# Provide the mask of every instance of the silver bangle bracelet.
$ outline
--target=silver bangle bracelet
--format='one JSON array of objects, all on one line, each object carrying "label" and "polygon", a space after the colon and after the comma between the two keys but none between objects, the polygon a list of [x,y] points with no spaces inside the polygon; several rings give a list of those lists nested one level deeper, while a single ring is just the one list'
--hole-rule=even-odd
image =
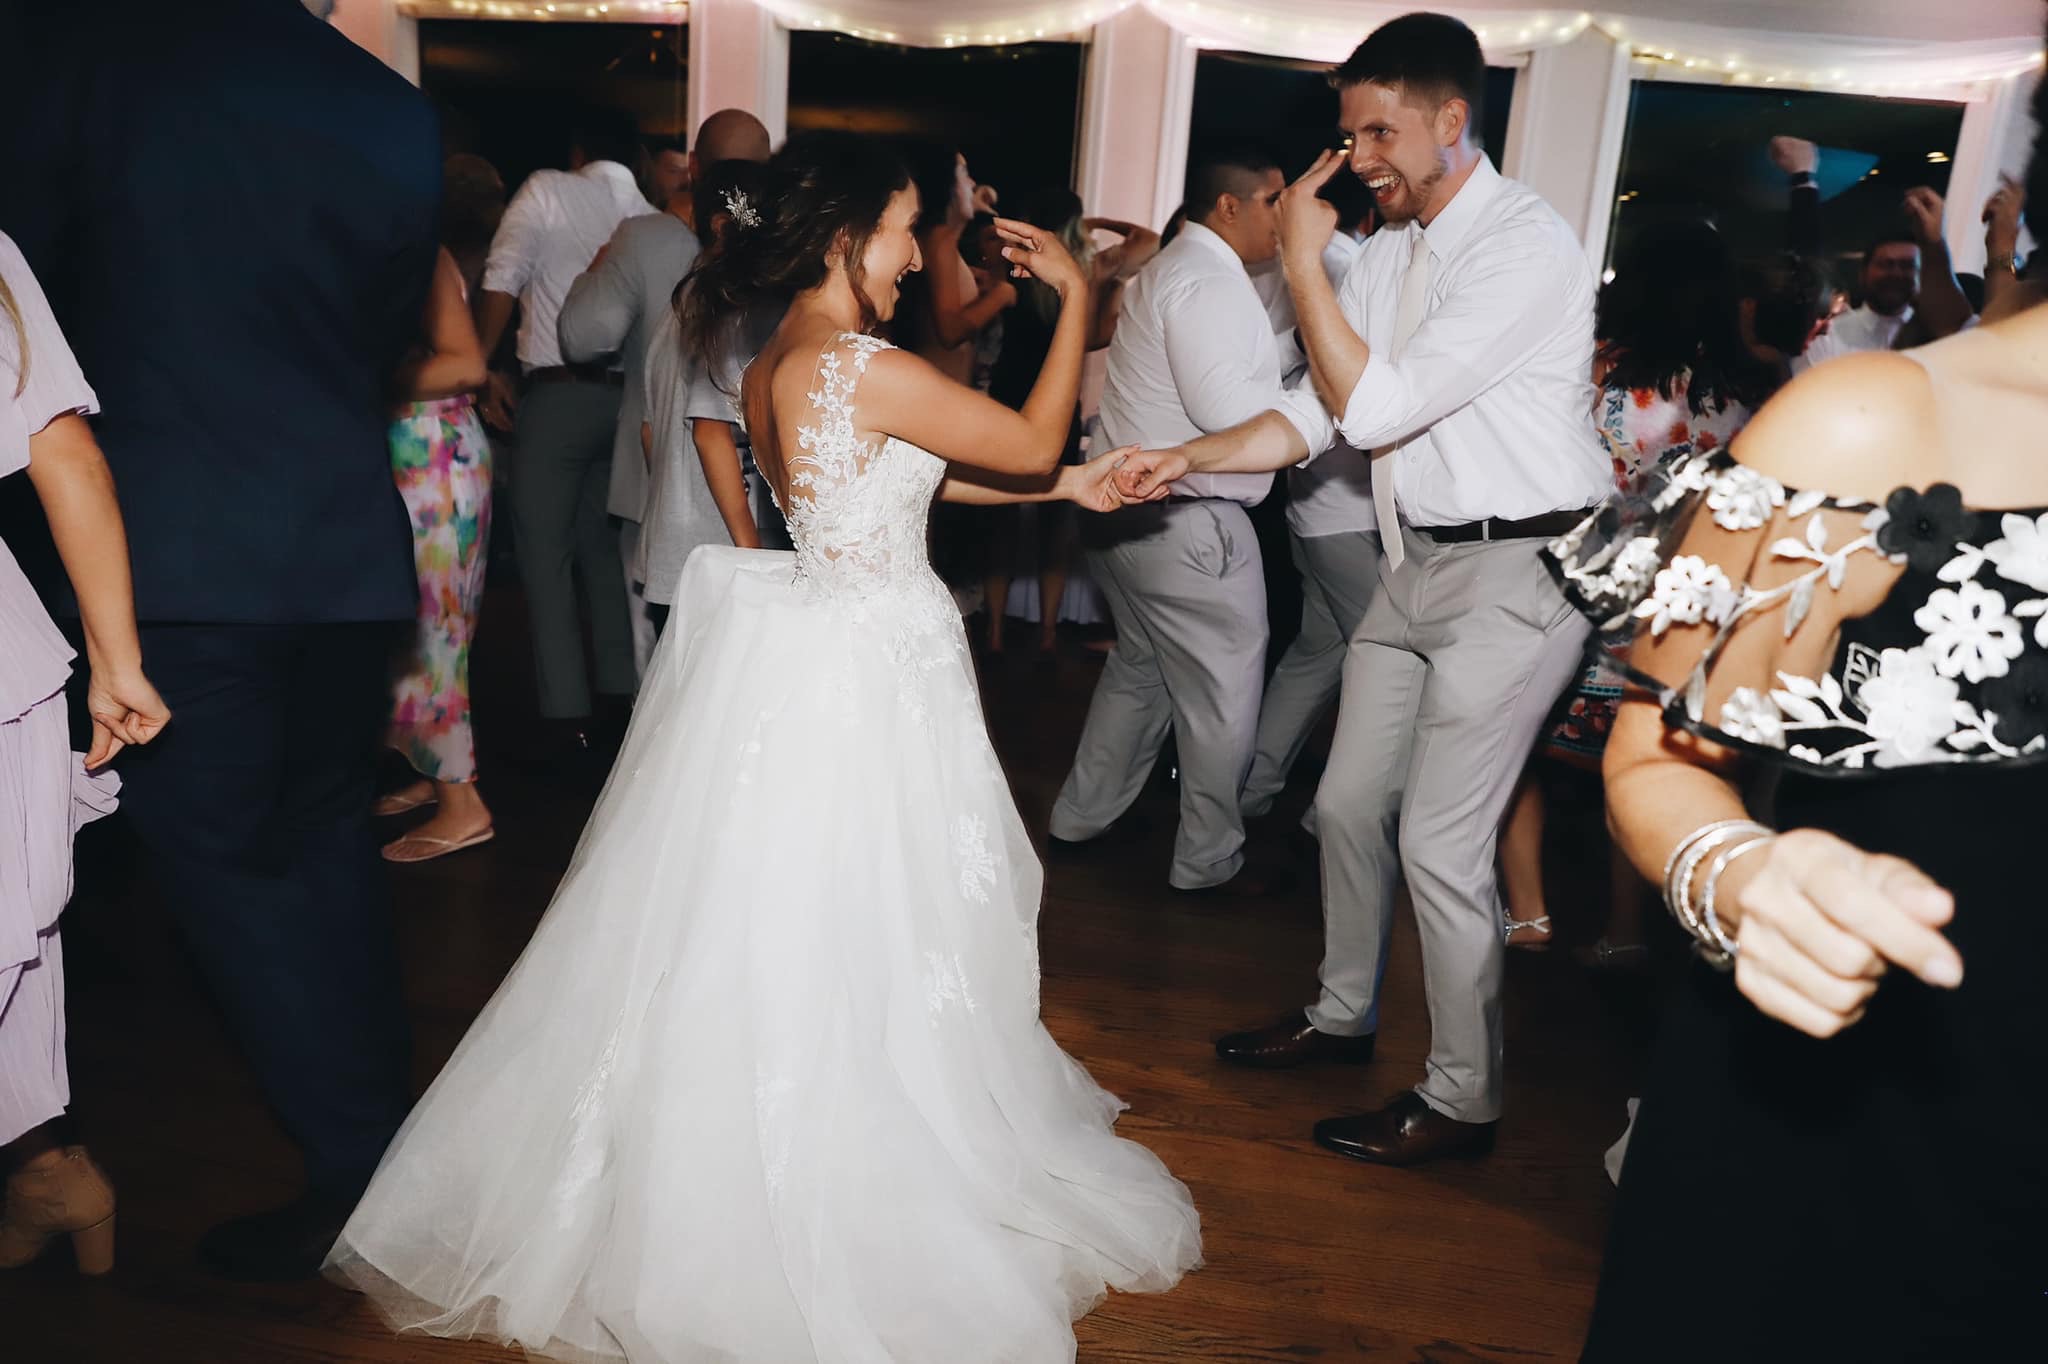
[{"label": "silver bangle bracelet", "polygon": [[1720,822],[1689,841],[1690,845],[1678,865],[1667,889],[1667,905],[1686,932],[1696,940],[1706,942],[1704,930],[1694,903],[1692,885],[1696,871],[1712,852],[1733,839],[1752,833],[1764,834],[1771,831],[1753,821],[1744,819]]},{"label": "silver bangle bracelet", "polygon": [[1674,904],[1677,898],[1674,872],[1695,844],[1721,830],[1737,827],[1749,823],[1747,819],[1727,819],[1708,823],[1690,832],[1674,846],[1663,867],[1661,878],[1663,897],[1668,905]]},{"label": "silver bangle bracelet", "polygon": [[1766,830],[1720,852],[1704,873],[1701,891],[1700,918],[1706,933],[1701,945],[1703,952],[1713,964],[1724,967],[1730,965],[1739,951],[1739,944],[1726,933],[1716,913],[1718,885],[1723,872],[1744,854],[1767,846],[1775,840],[1776,834]]}]

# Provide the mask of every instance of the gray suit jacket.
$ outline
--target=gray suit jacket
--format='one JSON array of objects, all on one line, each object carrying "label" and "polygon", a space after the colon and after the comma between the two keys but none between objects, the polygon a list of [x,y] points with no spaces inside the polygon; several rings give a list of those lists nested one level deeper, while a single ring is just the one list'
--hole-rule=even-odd
[{"label": "gray suit jacket", "polygon": [[676,286],[692,267],[701,248],[693,232],[671,213],[658,213],[628,219],[620,224],[607,246],[602,264],[576,278],[559,314],[558,338],[565,359],[572,363],[591,363],[616,358],[624,367],[624,390],[615,440],[607,510],[634,523],[643,521],[649,480],[638,434],[648,409],[644,380],[648,343],[669,307]]}]

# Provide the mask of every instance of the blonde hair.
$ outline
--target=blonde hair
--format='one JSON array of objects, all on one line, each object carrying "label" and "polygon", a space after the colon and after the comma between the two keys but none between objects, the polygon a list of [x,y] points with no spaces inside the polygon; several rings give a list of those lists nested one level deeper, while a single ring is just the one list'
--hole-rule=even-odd
[{"label": "blonde hair", "polygon": [[18,305],[4,277],[0,277],[0,313],[4,313],[8,323],[15,335],[17,354],[17,381],[13,396],[18,398],[25,390],[29,364],[28,339]]}]

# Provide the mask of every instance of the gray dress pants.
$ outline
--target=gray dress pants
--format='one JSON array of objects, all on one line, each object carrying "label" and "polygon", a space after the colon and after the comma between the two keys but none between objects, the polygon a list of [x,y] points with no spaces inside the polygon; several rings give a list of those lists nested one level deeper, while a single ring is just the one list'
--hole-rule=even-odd
[{"label": "gray dress pants", "polygon": [[524,396],[518,410],[511,499],[516,555],[530,613],[540,714],[551,719],[588,716],[593,708],[577,608],[577,578],[587,601],[598,691],[628,697],[636,691],[633,645],[619,544],[606,508],[621,389],[600,383],[569,381],[535,384]]},{"label": "gray dress pants", "polygon": [[1405,873],[1417,917],[1433,1041],[1419,1095],[1436,1111],[1466,1122],[1492,1121],[1500,1110],[1502,1038],[1500,995],[1504,950],[1495,862],[1496,837],[1516,779],[1555,698],[1578,672],[1591,624],[1568,603],[1538,557],[1544,541],[1531,539],[1442,546],[1405,526],[1406,562],[1382,571],[1380,589],[1349,646],[1332,755],[1316,797],[1327,930],[1319,1000],[1306,1013],[1318,1030],[1354,1037],[1374,1030],[1397,879]]},{"label": "gray dress pants", "polygon": [[1228,881],[1243,865],[1244,831],[1237,800],[1255,745],[1268,628],[1261,552],[1245,509],[1233,501],[1188,499],[1120,512],[1109,520],[1112,539],[1088,549],[1088,569],[1107,600],[1119,636],[1094,692],[1074,764],[1051,814],[1051,833],[1078,842],[1098,835],[1129,807],[1144,785],[1171,726],[1176,739],[1180,773],[1180,818],[1169,881],[1175,887],[1192,890]]},{"label": "gray dress pants", "polygon": [[1292,556],[1302,581],[1302,626],[1265,685],[1252,766],[1239,802],[1246,817],[1264,815],[1281,792],[1293,766],[1325,709],[1337,698],[1349,642],[1372,600],[1379,576],[1378,535],[1370,531],[1351,531],[1306,538],[1290,534]]}]

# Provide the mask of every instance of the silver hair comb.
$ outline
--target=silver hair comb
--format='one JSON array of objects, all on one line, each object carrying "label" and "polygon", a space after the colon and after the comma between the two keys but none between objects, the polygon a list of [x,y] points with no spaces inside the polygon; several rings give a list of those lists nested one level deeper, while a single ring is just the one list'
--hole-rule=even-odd
[{"label": "silver hair comb", "polygon": [[761,215],[753,205],[748,194],[744,190],[730,189],[724,193],[723,199],[725,207],[734,221],[746,228],[758,228],[762,221]]}]

